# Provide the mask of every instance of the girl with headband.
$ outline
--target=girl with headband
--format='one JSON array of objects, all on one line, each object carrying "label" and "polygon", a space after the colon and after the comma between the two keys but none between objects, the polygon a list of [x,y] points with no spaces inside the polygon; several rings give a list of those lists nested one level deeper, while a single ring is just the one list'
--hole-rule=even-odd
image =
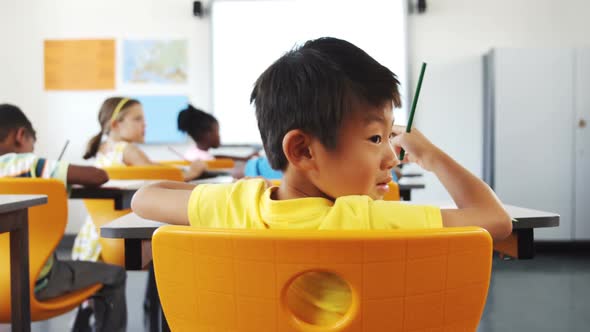
[{"label": "girl with headband", "polygon": [[[84,159],[95,158],[95,166],[100,168],[116,166],[130,166],[157,165],[157,163],[150,160],[146,154],[136,145],[145,141],[145,135],[146,125],[142,106],[140,102],[134,99],[119,97],[113,97],[105,100],[100,109],[98,116],[101,131],[91,139],[88,143]],[[101,250],[98,239],[99,235],[91,219],[88,217],[80,232],[76,238],[72,254],[72,259],[96,261],[99,259]],[[202,161],[194,161],[184,173],[185,180],[190,180],[198,177],[205,171],[206,167]]]}]

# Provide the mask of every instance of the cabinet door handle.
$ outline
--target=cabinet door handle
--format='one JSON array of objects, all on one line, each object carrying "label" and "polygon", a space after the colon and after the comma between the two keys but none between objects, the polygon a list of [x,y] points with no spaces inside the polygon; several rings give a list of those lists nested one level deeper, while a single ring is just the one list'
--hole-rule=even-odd
[{"label": "cabinet door handle", "polygon": [[578,127],[581,128],[585,128],[587,125],[587,123],[585,119],[580,119],[578,123]]}]

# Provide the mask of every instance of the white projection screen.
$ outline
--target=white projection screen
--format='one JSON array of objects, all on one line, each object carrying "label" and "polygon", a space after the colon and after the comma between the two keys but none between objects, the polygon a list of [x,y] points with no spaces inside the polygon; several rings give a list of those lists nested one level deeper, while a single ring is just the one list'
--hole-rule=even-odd
[{"label": "white projection screen", "polygon": [[266,68],[287,51],[307,40],[325,36],[335,37],[347,40],[363,49],[381,63],[397,74],[400,80],[402,97],[404,108],[395,111],[396,123],[405,124],[408,105],[407,17],[406,0],[365,0],[361,1],[339,0],[214,0],[212,4],[211,12],[212,26],[212,46],[213,112],[220,122],[221,137],[224,144],[261,144],[253,107],[248,101],[255,80]]}]

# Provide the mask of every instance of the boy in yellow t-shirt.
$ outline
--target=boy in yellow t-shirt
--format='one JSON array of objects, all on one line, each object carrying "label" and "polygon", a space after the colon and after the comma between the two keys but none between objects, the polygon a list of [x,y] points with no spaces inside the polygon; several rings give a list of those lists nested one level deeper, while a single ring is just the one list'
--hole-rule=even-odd
[{"label": "boy in yellow t-shirt", "polygon": [[[401,105],[397,77],[362,50],[348,42],[333,38],[322,38],[309,41],[285,54],[269,67],[256,81],[251,97],[255,105],[258,124],[266,153],[272,167],[285,173],[280,187],[270,187],[261,179],[243,180],[232,184],[191,186],[183,183],[164,182],[147,186],[137,192],[132,203],[133,210],[142,217],[170,223],[219,228],[322,229],[415,229],[474,225],[486,228],[495,239],[503,238],[511,232],[510,218],[491,189],[430,142],[416,128],[406,134],[403,127],[394,126],[393,108]],[[408,205],[380,200],[388,189],[392,168],[399,164],[396,154],[402,147],[406,152],[405,161],[416,162],[426,170],[434,172],[453,198],[458,209],[446,210],[433,207]],[[316,274],[297,283],[295,293],[301,294],[295,301],[308,316],[304,319],[311,323],[320,323],[336,319],[345,313],[349,292],[344,285],[326,275]]]}]

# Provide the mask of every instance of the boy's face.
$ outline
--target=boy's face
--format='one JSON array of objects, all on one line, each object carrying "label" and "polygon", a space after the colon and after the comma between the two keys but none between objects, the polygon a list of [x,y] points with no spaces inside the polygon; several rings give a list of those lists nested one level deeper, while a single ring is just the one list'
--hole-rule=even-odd
[{"label": "boy's face", "polygon": [[117,131],[119,136],[124,140],[130,142],[139,143],[143,143],[145,140],[145,133],[146,127],[144,115],[142,106],[139,104],[135,104],[128,107],[125,114],[121,120],[114,125],[113,129]]},{"label": "boy's face", "polygon": [[316,163],[316,169],[310,174],[315,185],[325,194],[330,197],[335,198],[346,195],[367,195],[375,199],[382,199],[384,194],[388,191],[388,183],[392,180],[391,169],[400,163],[389,140],[392,136],[393,114],[391,103],[386,103],[381,107],[374,107],[364,106],[344,118],[338,136],[337,147],[333,150],[326,149],[318,140],[314,140],[312,148],[315,152]]}]

